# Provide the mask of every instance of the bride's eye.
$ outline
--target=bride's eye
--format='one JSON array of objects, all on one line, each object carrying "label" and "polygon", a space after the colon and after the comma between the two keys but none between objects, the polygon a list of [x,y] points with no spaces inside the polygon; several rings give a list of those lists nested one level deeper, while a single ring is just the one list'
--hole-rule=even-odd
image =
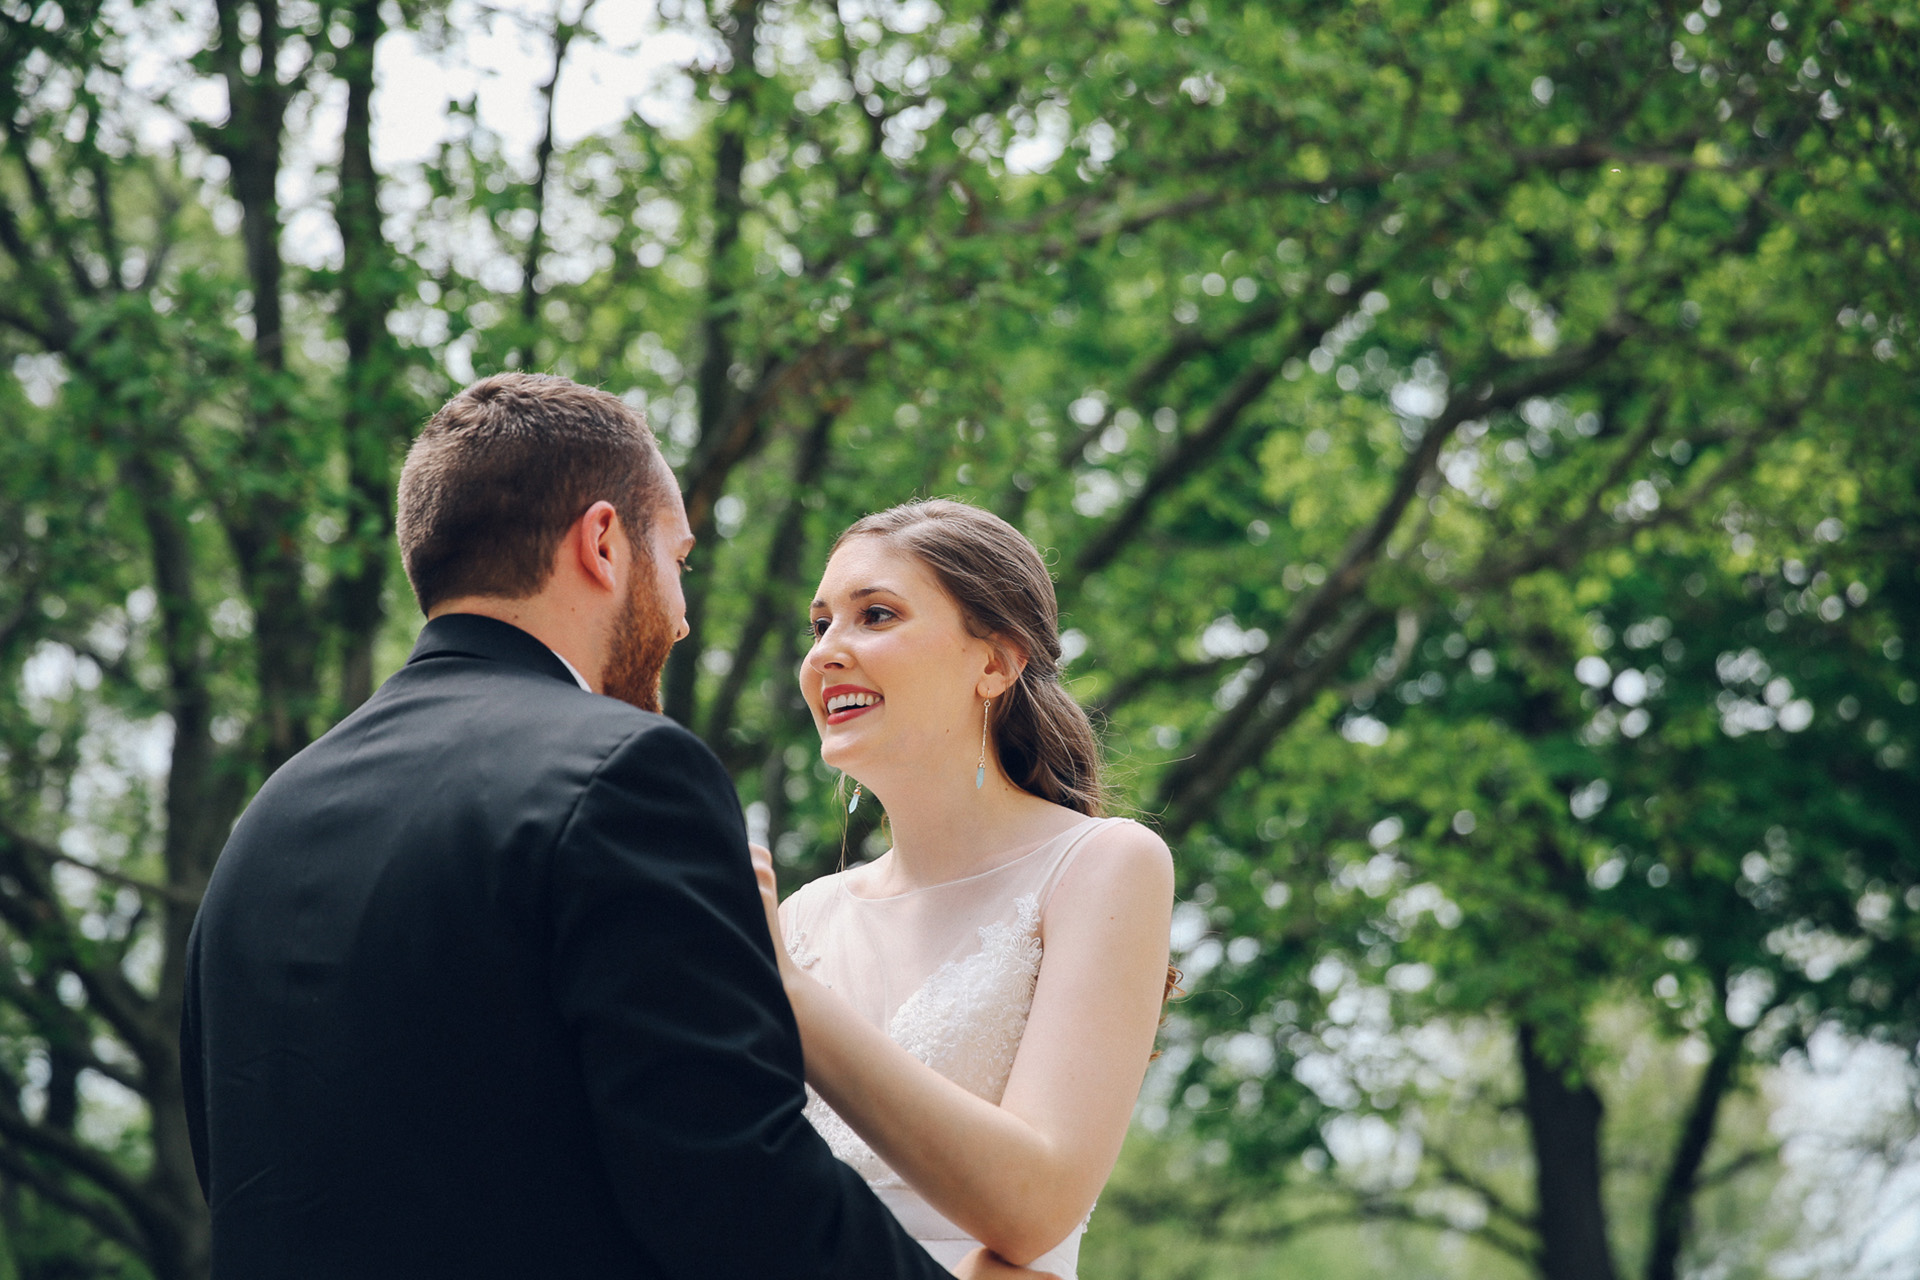
[{"label": "bride's eye", "polygon": [[873,605],[867,607],[862,613],[863,620],[869,625],[877,625],[894,619],[897,615],[891,610],[883,606]]},{"label": "bride's eye", "polygon": [[816,617],[808,621],[805,630],[806,636],[811,640],[816,640],[824,635],[830,624],[830,619],[823,617]]}]

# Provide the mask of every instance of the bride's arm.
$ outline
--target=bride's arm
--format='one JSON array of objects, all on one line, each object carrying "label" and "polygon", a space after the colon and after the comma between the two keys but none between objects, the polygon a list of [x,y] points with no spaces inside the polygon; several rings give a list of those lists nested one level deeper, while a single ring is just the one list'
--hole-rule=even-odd
[{"label": "bride's arm", "polygon": [[1150,1054],[1164,995],[1173,877],[1167,846],[1143,827],[1124,823],[1097,834],[1064,875],[1046,909],[1043,958],[1030,1016],[1003,1100],[997,1107],[953,1083],[906,1052],[829,990],[788,962],[782,970],[803,1038],[807,1078],[839,1115],[936,1210],[1011,1262],[1028,1262],[1064,1239],[1088,1211],[1116,1161]]}]

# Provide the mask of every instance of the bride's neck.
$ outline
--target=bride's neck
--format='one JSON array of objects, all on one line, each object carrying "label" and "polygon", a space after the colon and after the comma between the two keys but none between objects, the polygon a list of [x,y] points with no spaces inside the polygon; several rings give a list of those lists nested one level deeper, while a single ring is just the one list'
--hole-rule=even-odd
[{"label": "bride's neck", "polygon": [[891,865],[885,868],[886,891],[897,892],[955,880],[993,868],[1053,833],[1036,829],[1047,824],[1057,807],[1013,785],[997,767],[990,766],[983,787],[975,789],[973,776],[952,780],[919,778],[889,786],[884,798],[892,840]]}]

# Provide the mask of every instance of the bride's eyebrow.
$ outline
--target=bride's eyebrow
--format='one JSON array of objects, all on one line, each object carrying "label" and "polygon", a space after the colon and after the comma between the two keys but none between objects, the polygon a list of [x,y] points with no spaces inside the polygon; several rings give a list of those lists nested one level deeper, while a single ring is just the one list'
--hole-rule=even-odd
[{"label": "bride's eyebrow", "polygon": [[[871,586],[857,589],[849,593],[849,598],[857,600],[876,595],[890,595],[897,596],[901,593],[888,586]],[[829,607],[825,599],[815,598],[809,607],[817,611]]]}]

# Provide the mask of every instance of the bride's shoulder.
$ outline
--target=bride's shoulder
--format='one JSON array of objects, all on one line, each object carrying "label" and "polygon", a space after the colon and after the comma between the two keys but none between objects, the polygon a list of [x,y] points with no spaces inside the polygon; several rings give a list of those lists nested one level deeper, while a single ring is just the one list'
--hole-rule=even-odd
[{"label": "bride's shoulder", "polygon": [[781,904],[783,913],[815,913],[834,898],[840,883],[847,873],[843,870],[825,874],[799,885]]},{"label": "bride's shoulder", "polygon": [[1086,836],[1072,866],[1067,869],[1067,877],[1083,884],[1121,881],[1146,887],[1164,885],[1167,893],[1172,893],[1173,863],[1169,847],[1159,834],[1143,824],[1128,818],[1105,819]]},{"label": "bride's shoulder", "polygon": [[1105,820],[1090,837],[1090,843],[1118,858],[1133,858],[1152,863],[1165,863],[1171,869],[1171,852],[1165,840],[1152,828],[1132,818],[1118,817]]},{"label": "bride's shoulder", "polygon": [[1172,858],[1165,841],[1151,828],[1128,819],[1104,820],[1079,841],[1071,862],[1061,870],[1043,909],[1043,926],[1050,945],[1065,941],[1073,947],[1072,938],[1102,940],[1092,944],[1101,951],[1122,939],[1126,947],[1164,938],[1173,902],[1175,879]]}]

